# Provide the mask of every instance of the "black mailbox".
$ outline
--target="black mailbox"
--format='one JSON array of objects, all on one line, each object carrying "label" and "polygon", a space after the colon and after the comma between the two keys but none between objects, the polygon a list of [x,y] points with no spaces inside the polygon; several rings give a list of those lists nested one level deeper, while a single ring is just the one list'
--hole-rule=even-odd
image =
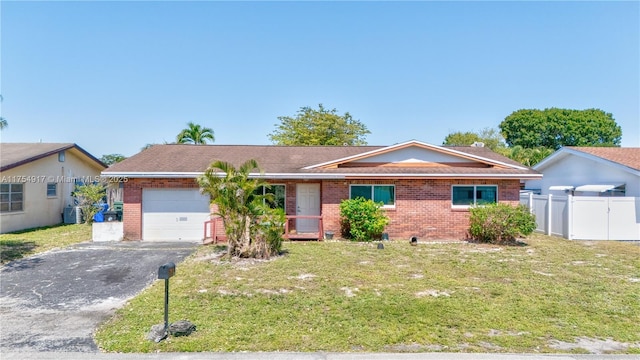
[{"label": "black mailbox", "polygon": [[171,277],[175,275],[175,265],[173,262],[169,262],[160,266],[158,272],[158,279],[168,279]]}]

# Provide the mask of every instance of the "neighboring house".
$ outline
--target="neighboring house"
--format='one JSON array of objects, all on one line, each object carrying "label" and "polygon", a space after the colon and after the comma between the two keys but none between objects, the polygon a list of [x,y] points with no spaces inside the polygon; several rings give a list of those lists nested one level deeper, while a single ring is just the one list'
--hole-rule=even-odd
[{"label": "neighboring house", "polygon": [[[449,147],[430,145],[416,140],[390,146],[286,146],[182,145],[176,144],[156,145],[108,168],[101,175],[122,180],[124,208],[124,238],[131,240],[203,240],[203,223],[210,217],[209,198],[200,193],[196,178],[203,173],[212,162],[221,160],[238,166],[249,159],[256,159],[262,171],[252,176],[266,178],[272,185],[271,190],[288,216],[317,216],[322,218],[323,229],[340,234],[339,205],[342,200],[360,196],[384,203],[385,212],[391,220],[385,231],[393,239],[409,239],[412,235],[422,239],[464,239],[468,229],[469,205],[496,201],[518,204],[521,180],[542,178],[540,173],[482,147]],[[298,218],[289,222],[298,234],[318,231],[318,220]]]},{"label": "neighboring house", "polygon": [[71,194],[77,181],[94,181],[98,179],[100,174],[107,166],[76,144],[68,143],[0,143],[0,232],[3,233],[37,227],[62,223],[65,207],[73,206],[73,200]]},{"label": "neighboring house", "polygon": [[570,194],[576,196],[617,196],[640,197],[640,148],[610,147],[563,147],[532,167],[545,176],[541,179],[525,181],[525,188],[543,195],[563,195]]}]

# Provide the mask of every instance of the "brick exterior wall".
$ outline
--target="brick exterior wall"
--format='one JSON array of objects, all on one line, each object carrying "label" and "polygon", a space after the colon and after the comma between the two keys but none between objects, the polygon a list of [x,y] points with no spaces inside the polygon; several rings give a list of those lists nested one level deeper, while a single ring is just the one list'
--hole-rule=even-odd
[{"label": "brick exterior wall", "polygon": [[[349,184],[395,184],[396,205],[394,209],[386,209],[385,211],[391,220],[385,231],[392,240],[407,240],[412,236],[417,236],[421,240],[452,240],[463,239],[467,236],[469,214],[467,210],[451,209],[451,186],[457,184],[480,185],[498,185],[498,201],[514,204],[519,204],[520,183],[518,179],[510,180],[483,180],[429,179],[425,180],[414,179],[410,180],[326,180],[321,182],[321,211],[325,231],[333,231],[337,237],[340,233],[339,214],[340,201],[349,197]],[[138,240],[142,238],[142,188],[199,188],[195,179],[130,179],[124,185],[124,238],[130,240]],[[296,180],[281,180],[272,183],[286,185],[286,214],[296,215]],[[295,229],[295,221],[291,220],[290,228]]]},{"label": "brick exterior wall", "polygon": [[339,213],[340,200],[349,198],[349,184],[395,184],[396,205],[394,209],[388,209],[384,210],[391,221],[385,230],[389,235],[390,239],[408,240],[411,236],[416,236],[422,240],[454,240],[466,238],[469,224],[469,211],[462,209],[452,209],[451,198],[451,187],[458,184],[481,185],[498,185],[498,201],[514,204],[519,204],[519,180],[467,180],[436,179],[432,180],[407,180],[385,181],[380,180],[372,181],[366,180],[348,181],[324,181],[321,188],[322,206],[322,212],[325,229],[340,234]]}]

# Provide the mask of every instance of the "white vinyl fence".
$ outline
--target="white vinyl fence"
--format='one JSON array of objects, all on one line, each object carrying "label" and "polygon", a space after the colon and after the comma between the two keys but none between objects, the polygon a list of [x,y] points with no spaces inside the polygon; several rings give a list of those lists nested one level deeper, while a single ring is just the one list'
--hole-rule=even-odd
[{"label": "white vinyl fence", "polygon": [[536,217],[537,231],[550,235],[560,236],[568,239],[585,240],[640,240],[640,197],[605,197],[534,195],[530,193],[520,195],[520,203],[528,207]]}]

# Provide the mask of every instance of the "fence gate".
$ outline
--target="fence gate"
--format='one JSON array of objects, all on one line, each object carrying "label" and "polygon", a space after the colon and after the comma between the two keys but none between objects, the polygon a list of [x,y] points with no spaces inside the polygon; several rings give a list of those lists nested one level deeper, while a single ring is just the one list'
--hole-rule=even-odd
[{"label": "fence gate", "polygon": [[571,230],[573,239],[592,240],[600,240],[609,239],[609,206],[607,198],[587,197],[572,197],[572,222]]},{"label": "fence gate", "polygon": [[[609,240],[640,240],[640,198],[624,197],[613,197],[608,199],[610,211],[609,214]],[[635,227],[629,225],[636,223]]]},{"label": "fence gate", "polygon": [[640,223],[640,219],[638,219],[640,212],[640,203],[637,198],[629,197],[577,197],[572,197],[573,204],[572,219],[572,234],[574,239],[593,240],[636,240],[640,238],[639,227],[632,225]]},{"label": "fence gate", "polygon": [[537,231],[560,236],[570,239],[585,240],[640,240],[640,197],[604,197],[535,195],[529,194],[521,196],[521,203],[529,207],[530,211],[536,215]]}]

